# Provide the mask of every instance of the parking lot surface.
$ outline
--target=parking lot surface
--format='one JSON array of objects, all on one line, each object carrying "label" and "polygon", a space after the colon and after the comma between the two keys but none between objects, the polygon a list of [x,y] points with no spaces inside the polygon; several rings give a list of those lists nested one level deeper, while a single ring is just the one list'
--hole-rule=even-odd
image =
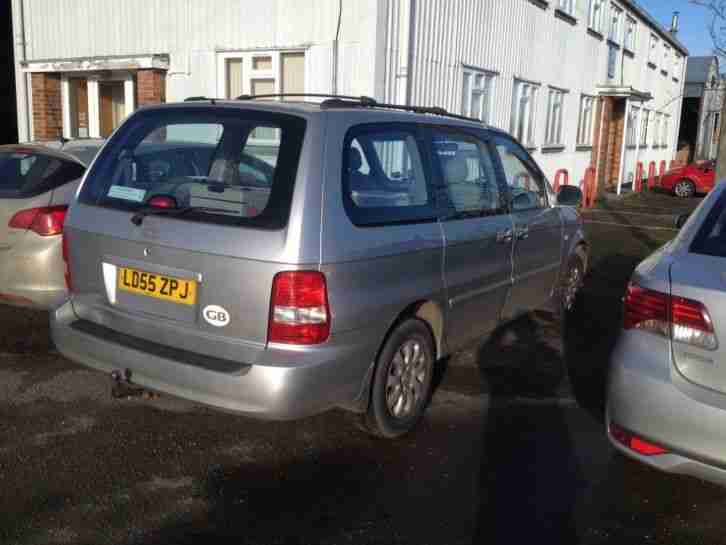
[{"label": "parking lot surface", "polygon": [[413,544],[526,543],[596,544],[605,543],[725,543],[726,490],[691,479],[656,473],[616,454],[606,440],[603,425],[604,390],[608,359],[620,319],[620,298],[633,267],[646,255],[673,236],[673,215],[692,208],[698,201],[683,202],[661,195],[612,201],[585,215],[592,244],[592,269],[577,307],[564,326],[544,315],[528,316],[444,363],[431,406],[420,429],[400,441],[375,440],[358,429],[356,416],[338,410],[294,423],[263,422],[220,413],[167,397],[112,399],[110,378],[77,366],[56,354],[49,341],[46,315],[9,308],[0,308],[0,543],[161,544],[242,543],[271,544],[409,543]]}]

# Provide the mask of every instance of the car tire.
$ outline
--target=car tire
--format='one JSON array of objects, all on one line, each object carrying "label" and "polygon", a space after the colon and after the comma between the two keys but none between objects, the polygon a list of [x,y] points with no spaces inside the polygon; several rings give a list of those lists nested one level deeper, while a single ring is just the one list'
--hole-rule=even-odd
[{"label": "car tire", "polygon": [[363,423],[366,430],[377,437],[392,439],[400,437],[411,431],[418,423],[422,417],[430,399],[434,369],[435,355],[433,340],[429,328],[420,320],[411,318],[404,321],[395,328],[387,339],[377,359],[375,371],[372,382],[368,410],[363,416]]},{"label": "car tire", "polygon": [[588,258],[587,253],[583,245],[578,245],[568,260],[566,271],[562,278],[560,290],[560,312],[563,317],[568,313],[572,311],[575,305],[579,291],[582,287],[587,270]]},{"label": "car tire", "polygon": [[694,183],[690,179],[684,178],[677,181],[673,189],[674,195],[681,198],[690,198],[694,196],[696,192],[696,188]]}]

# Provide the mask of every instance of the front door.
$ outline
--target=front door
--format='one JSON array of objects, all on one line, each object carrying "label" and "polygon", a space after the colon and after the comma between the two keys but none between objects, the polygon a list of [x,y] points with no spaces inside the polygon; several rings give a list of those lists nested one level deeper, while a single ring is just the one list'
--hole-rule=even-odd
[{"label": "front door", "polygon": [[492,150],[484,133],[475,135],[446,129],[433,129],[431,136],[434,170],[440,180],[440,196],[445,208],[441,223],[446,243],[444,263],[444,275],[447,292],[448,313],[446,337],[450,349],[455,350],[468,342],[478,338],[498,325],[502,308],[511,285],[512,219],[507,213],[506,188],[502,187],[496,175]]},{"label": "front door", "polygon": [[495,141],[502,176],[506,183],[510,196],[511,217],[514,228],[513,271],[513,287],[504,312],[505,318],[512,318],[535,309],[546,307],[555,293],[560,271],[562,250],[562,222],[559,210],[549,202],[553,197],[548,190],[548,182],[531,157],[521,146],[508,137],[498,136]]},{"label": "front door", "polygon": [[108,137],[120,124],[124,117],[125,105],[124,83],[119,81],[111,82],[99,82],[100,122],[100,130],[102,138]]}]

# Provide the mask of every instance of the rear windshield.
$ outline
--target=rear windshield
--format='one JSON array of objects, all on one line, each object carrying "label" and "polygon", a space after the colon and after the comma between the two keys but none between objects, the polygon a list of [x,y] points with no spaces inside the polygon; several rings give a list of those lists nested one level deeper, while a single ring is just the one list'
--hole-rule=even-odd
[{"label": "rear windshield", "polygon": [[717,257],[726,257],[726,193],[723,193],[708,215],[698,232],[689,250],[693,253],[716,256]]},{"label": "rear windshield", "polygon": [[164,197],[178,208],[192,208],[182,219],[225,224],[235,224],[274,229],[284,227],[288,220],[291,200],[305,129],[305,121],[299,117],[265,112],[210,108],[179,108],[137,113],[123,125],[104,149],[87,178],[79,198],[84,203],[133,211],[146,206],[153,197]]},{"label": "rear windshield", "polygon": [[82,177],[85,170],[80,164],[40,153],[33,150],[15,150],[11,151],[0,151],[0,198],[25,198],[35,196]]}]

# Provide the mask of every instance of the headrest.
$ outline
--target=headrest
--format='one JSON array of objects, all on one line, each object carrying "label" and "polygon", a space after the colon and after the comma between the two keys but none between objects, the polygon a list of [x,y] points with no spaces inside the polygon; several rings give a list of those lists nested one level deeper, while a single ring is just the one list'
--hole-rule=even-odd
[{"label": "headrest", "polygon": [[447,182],[464,182],[468,177],[468,167],[466,159],[461,155],[456,155],[455,157],[448,160],[444,166],[444,172]]}]

